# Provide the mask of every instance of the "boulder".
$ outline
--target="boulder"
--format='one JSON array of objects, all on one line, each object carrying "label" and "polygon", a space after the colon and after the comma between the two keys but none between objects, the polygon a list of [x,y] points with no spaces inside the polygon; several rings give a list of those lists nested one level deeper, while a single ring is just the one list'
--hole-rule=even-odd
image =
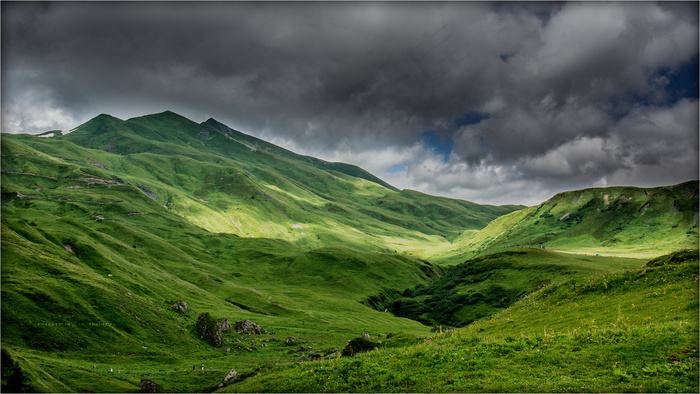
[{"label": "boulder", "polygon": [[179,300],[178,302],[172,305],[170,309],[177,312],[182,313],[184,314],[187,308],[186,302],[182,300]]},{"label": "boulder", "polygon": [[363,337],[367,339],[370,339],[371,337],[372,336],[368,333],[363,333],[362,336]]},{"label": "boulder", "polygon": [[141,388],[140,392],[143,393],[153,393],[157,392],[157,385],[152,380],[148,379],[141,379]]},{"label": "boulder", "polygon": [[206,339],[211,342],[213,346],[220,347],[223,341],[222,332],[228,331],[229,327],[228,319],[224,318],[214,318],[208,313],[199,314],[196,324],[199,333],[201,337]]},{"label": "boulder", "polygon": [[225,377],[223,382],[226,384],[230,383],[231,381],[237,377],[238,377],[238,373],[235,370],[231,369],[229,373]]},{"label": "boulder", "polygon": [[343,349],[342,354],[344,356],[353,356],[358,353],[372,350],[376,348],[377,344],[368,340],[363,337],[359,337],[349,341],[345,348]]},{"label": "boulder", "polygon": [[231,369],[229,373],[224,377],[223,382],[218,385],[216,389],[220,389],[228,385],[234,381],[238,376],[238,374],[235,370]]},{"label": "boulder", "polygon": [[266,334],[269,332],[250,320],[244,320],[242,321],[236,321],[234,325],[234,331],[241,334],[251,334],[255,335],[260,334]]},{"label": "boulder", "polygon": [[296,338],[293,337],[289,337],[285,339],[285,344],[290,345],[296,343]]}]

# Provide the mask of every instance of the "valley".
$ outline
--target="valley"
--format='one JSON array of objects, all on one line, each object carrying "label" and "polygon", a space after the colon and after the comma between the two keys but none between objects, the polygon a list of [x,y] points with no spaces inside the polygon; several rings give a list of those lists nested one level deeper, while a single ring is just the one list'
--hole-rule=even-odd
[{"label": "valley", "polygon": [[[302,156],[240,132],[211,119],[200,124],[169,111],[126,120],[102,114],[66,134],[52,137],[2,134],[2,391],[77,392],[139,392],[142,378],[151,380],[167,392],[256,391],[312,392],[425,391],[692,391],[698,389],[697,301],[698,181],[649,189],[617,187],[564,192],[535,207],[485,205],[397,189],[359,167]],[[214,346],[196,327],[200,314],[236,321],[251,320],[272,334],[221,333],[221,346]],[[348,341],[366,334],[379,349],[349,357],[341,354]],[[584,377],[571,361],[593,364]],[[532,372],[514,379],[504,376],[522,368]],[[232,368],[239,376],[219,387]],[[172,310],[179,301],[187,303],[184,311]],[[595,358],[616,355],[599,364]],[[623,344],[632,350],[619,356]]]}]

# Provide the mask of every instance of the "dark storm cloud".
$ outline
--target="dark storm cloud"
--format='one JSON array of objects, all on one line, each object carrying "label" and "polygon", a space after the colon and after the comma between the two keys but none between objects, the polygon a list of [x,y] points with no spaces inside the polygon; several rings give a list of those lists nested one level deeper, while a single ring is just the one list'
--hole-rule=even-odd
[{"label": "dark storm cloud", "polygon": [[[69,129],[102,112],[125,118],[171,109],[199,122],[211,116],[239,129],[311,155],[358,164],[399,186],[484,202],[537,202],[562,189],[631,182],[647,186],[697,178],[697,89],[689,99],[681,90],[675,71],[687,66],[698,52],[698,3],[240,3],[236,2],[18,3],[2,2],[2,127],[4,132],[36,132],[54,128]],[[454,147],[450,156],[424,136],[428,131]],[[664,178],[671,166],[684,168]]]},{"label": "dark storm cloud", "polygon": [[[425,127],[478,103],[479,93],[484,87],[450,75],[488,71],[488,64],[481,60],[475,62],[466,51],[480,48],[455,48],[455,23],[469,23],[470,19],[443,18],[439,9],[426,4],[269,4],[211,3],[205,4],[175,3],[164,5],[153,3],[57,3],[41,11],[9,5],[4,13],[4,53],[11,69],[15,60],[38,70],[25,82],[50,88],[60,106],[74,108],[92,100],[86,96],[100,92],[104,100],[116,102],[130,90],[144,102],[179,93],[188,96],[172,100],[216,111],[231,111],[231,115],[253,129],[278,127],[287,122],[320,122],[338,131],[341,136],[355,123],[354,133],[377,133],[366,129],[375,122],[389,131],[409,124],[417,127],[406,140],[410,140]],[[277,121],[270,111],[276,111],[284,121]],[[424,20],[437,12],[436,21]],[[301,134],[310,130],[287,130]],[[473,65],[466,71],[466,61]]]}]

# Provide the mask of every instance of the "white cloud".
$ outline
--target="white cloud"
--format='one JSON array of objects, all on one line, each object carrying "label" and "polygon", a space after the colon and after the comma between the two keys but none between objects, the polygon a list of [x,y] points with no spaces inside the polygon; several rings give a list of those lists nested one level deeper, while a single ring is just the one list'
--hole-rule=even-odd
[{"label": "white cloud", "polygon": [[14,96],[7,102],[3,102],[2,111],[2,132],[13,133],[37,133],[50,130],[59,130],[68,131],[77,125],[76,120],[62,107],[56,103],[48,89],[37,88],[33,90],[24,90],[19,94]]}]

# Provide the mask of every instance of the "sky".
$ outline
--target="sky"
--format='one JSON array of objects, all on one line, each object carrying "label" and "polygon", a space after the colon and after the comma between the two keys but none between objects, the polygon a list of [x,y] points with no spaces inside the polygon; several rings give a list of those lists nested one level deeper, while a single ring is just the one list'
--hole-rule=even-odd
[{"label": "sky", "polygon": [[208,2],[79,2],[2,2],[2,66],[1,129],[8,133],[37,133],[53,129],[69,130],[104,112],[123,119],[171,110],[199,123],[212,117],[233,128],[305,155],[358,165],[399,188],[487,204],[538,204],[563,191],[616,185],[654,187],[698,179],[698,2],[585,2],[581,3],[483,2]]}]

